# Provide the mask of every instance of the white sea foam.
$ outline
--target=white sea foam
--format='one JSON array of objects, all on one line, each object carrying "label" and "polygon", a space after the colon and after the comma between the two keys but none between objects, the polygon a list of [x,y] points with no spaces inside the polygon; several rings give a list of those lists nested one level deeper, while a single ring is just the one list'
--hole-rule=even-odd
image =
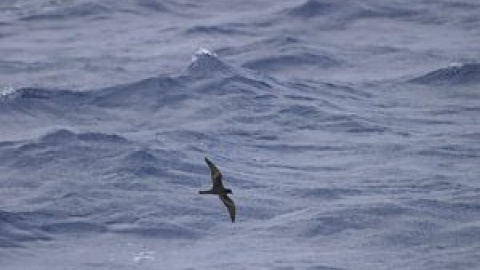
[{"label": "white sea foam", "polygon": [[6,98],[11,95],[15,92],[15,90],[12,85],[7,85],[9,86],[0,86],[0,97],[5,98]]},{"label": "white sea foam", "polygon": [[453,62],[449,64],[448,67],[455,68],[462,68],[460,67],[464,66],[464,64],[460,62]]},{"label": "white sea foam", "polygon": [[206,57],[204,56],[211,57],[216,57],[218,56],[214,53],[206,49],[202,48],[201,48],[197,50],[192,56],[191,62],[193,63],[197,62],[200,57]]},{"label": "white sea foam", "polygon": [[134,255],[133,259],[135,263],[141,263],[147,261],[151,261],[155,259],[155,252],[151,251],[143,251],[136,254]]}]

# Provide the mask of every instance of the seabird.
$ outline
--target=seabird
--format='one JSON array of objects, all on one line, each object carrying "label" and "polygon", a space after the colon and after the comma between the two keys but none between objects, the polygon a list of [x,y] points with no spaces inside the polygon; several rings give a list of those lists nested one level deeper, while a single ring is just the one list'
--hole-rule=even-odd
[{"label": "seabird", "polygon": [[229,189],[224,187],[222,181],[222,175],[218,168],[207,158],[204,158],[210,170],[213,187],[209,190],[203,191],[199,191],[199,194],[211,194],[218,195],[220,199],[224,204],[227,208],[232,222],[236,221],[235,220],[235,206],[233,200],[226,194],[232,194],[232,191]]}]

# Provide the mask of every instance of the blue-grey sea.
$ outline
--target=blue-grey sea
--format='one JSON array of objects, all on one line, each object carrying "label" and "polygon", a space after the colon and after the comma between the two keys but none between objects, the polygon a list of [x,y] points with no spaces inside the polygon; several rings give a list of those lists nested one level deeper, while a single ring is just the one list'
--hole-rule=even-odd
[{"label": "blue-grey sea", "polygon": [[[0,270],[159,270],[241,269],[303,270],[480,270],[480,2],[476,0],[229,0],[0,0]],[[213,185],[203,157],[209,157],[221,171],[236,206],[236,222],[231,223],[227,210],[217,197],[197,194]]]}]

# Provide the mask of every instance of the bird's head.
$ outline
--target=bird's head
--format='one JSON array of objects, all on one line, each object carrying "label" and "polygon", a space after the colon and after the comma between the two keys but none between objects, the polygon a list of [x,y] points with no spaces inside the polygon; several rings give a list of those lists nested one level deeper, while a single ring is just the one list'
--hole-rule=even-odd
[{"label": "bird's head", "polygon": [[233,194],[232,190],[227,188],[226,187],[225,192],[228,194]]}]

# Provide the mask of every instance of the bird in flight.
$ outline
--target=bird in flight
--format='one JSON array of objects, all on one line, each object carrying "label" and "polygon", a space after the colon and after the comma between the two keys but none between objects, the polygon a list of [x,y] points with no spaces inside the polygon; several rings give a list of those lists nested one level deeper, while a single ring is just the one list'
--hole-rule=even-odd
[{"label": "bird in flight", "polygon": [[199,194],[209,194],[218,195],[220,199],[224,204],[227,208],[232,222],[236,221],[235,220],[235,206],[233,200],[226,194],[232,194],[232,191],[229,189],[224,187],[222,181],[222,175],[218,168],[207,158],[204,158],[209,168],[211,173],[211,177],[213,185],[210,190],[203,191],[199,191]]}]

